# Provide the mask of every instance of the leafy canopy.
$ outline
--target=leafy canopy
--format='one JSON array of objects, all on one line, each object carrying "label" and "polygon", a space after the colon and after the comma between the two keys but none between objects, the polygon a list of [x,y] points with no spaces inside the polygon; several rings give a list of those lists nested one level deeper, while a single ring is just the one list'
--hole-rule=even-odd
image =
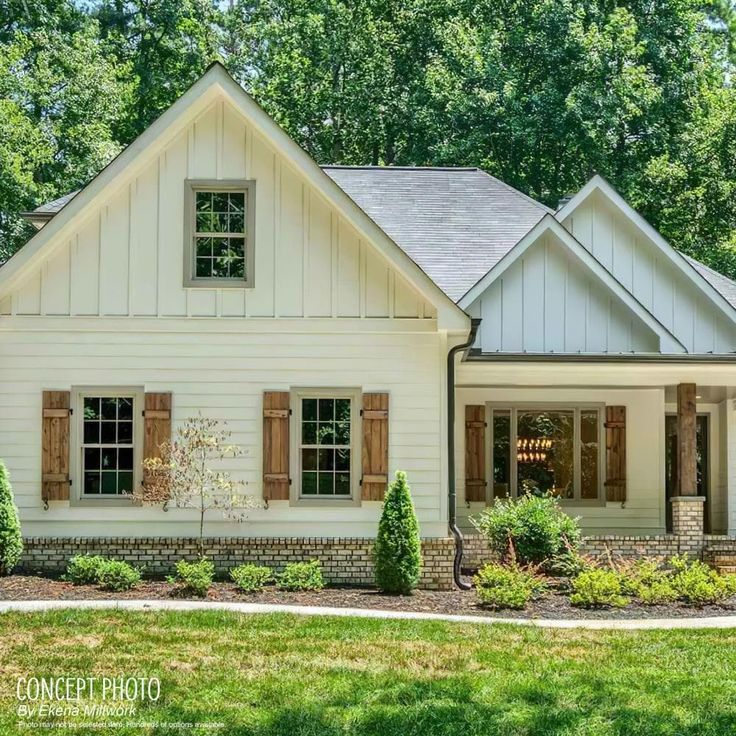
[{"label": "leafy canopy", "polygon": [[156,0],[90,0],[4,0],[0,32],[0,261],[9,256],[31,233],[17,213],[78,188],[158,116],[218,57],[274,118],[322,164],[477,165],[550,206],[580,187],[595,170],[602,174],[679,249],[736,278],[736,180],[734,66],[736,59],[736,8],[733,0],[661,0],[657,2],[593,0],[370,0],[354,4],[338,0]]}]

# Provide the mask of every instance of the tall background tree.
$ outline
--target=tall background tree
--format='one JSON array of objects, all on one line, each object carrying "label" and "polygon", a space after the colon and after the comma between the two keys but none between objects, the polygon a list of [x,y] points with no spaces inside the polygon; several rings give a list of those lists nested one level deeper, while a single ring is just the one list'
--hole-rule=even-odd
[{"label": "tall background tree", "polygon": [[321,0],[93,0],[84,4],[63,0],[0,0],[0,260],[18,248],[28,234],[17,213],[81,185],[150,123],[217,58],[320,163],[431,165],[478,165],[550,206],[580,187],[595,170],[606,176],[676,247],[736,278],[736,97],[732,86],[736,56],[736,7],[733,0]]}]

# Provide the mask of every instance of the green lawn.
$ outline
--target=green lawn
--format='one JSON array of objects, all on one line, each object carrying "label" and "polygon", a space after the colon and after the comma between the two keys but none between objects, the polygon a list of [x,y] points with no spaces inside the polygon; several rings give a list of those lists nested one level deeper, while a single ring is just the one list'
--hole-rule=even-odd
[{"label": "green lawn", "polygon": [[225,726],[209,733],[302,735],[365,734],[408,736],[560,734],[661,734],[703,736],[736,733],[736,631],[610,632],[540,630],[522,627],[295,617],[285,615],[249,616],[215,612],[129,613],[106,611],[64,611],[45,614],[12,614],[0,616],[0,734],[27,733],[206,733],[204,729],[167,730],[163,726],[34,730],[17,726],[15,685],[19,676],[138,675],[161,677],[162,695],[157,705],[139,708],[136,719],[157,723],[217,721]]}]

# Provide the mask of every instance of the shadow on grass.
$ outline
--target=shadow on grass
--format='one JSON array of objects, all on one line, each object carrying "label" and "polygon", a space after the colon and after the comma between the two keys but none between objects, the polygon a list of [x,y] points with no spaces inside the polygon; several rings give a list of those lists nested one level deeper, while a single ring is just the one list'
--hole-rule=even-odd
[{"label": "shadow on grass", "polygon": [[[682,707],[661,712],[662,703],[651,703],[647,700],[637,706],[630,704],[619,688],[609,688],[597,682],[586,688],[583,697],[592,696],[587,702],[575,702],[575,694],[563,689],[559,693],[543,684],[537,689],[533,685],[512,688],[506,692],[482,694],[471,687],[457,687],[458,683],[427,683],[421,682],[377,692],[372,699],[359,698],[342,704],[306,702],[300,704],[297,692],[292,703],[257,705],[241,718],[230,711],[225,719],[204,708],[168,707],[165,713],[158,713],[155,720],[190,722],[219,721],[225,723],[221,732],[230,736],[463,736],[725,736],[736,732],[736,712],[729,707],[725,710]],[[170,734],[171,730],[162,729],[151,732],[157,735]],[[206,733],[195,730],[188,733]]]}]

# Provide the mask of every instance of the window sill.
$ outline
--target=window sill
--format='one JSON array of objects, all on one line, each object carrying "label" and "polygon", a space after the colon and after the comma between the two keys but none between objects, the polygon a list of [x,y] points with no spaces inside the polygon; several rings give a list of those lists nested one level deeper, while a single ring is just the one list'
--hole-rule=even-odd
[{"label": "window sill", "polygon": [[294,507],[299,506],[303,507],[324,508],[342,508],[357,507],[361,505],[361,498],[348,498],[342,499],[326,498],[322,499],[318,498],[292,498],[289,505]]},{"label": "window sill", "polygon": [[134,506],[131,498],[110,497],[110,498],[83,497],[81,498],[70,498],[70,507],[125,507]]},{"label": "window sill", "polygon": [[242,280],[210,279],[190,279],[184,281],[183,285],[185,289],[254,289],[255,285],[254,283]]}]

